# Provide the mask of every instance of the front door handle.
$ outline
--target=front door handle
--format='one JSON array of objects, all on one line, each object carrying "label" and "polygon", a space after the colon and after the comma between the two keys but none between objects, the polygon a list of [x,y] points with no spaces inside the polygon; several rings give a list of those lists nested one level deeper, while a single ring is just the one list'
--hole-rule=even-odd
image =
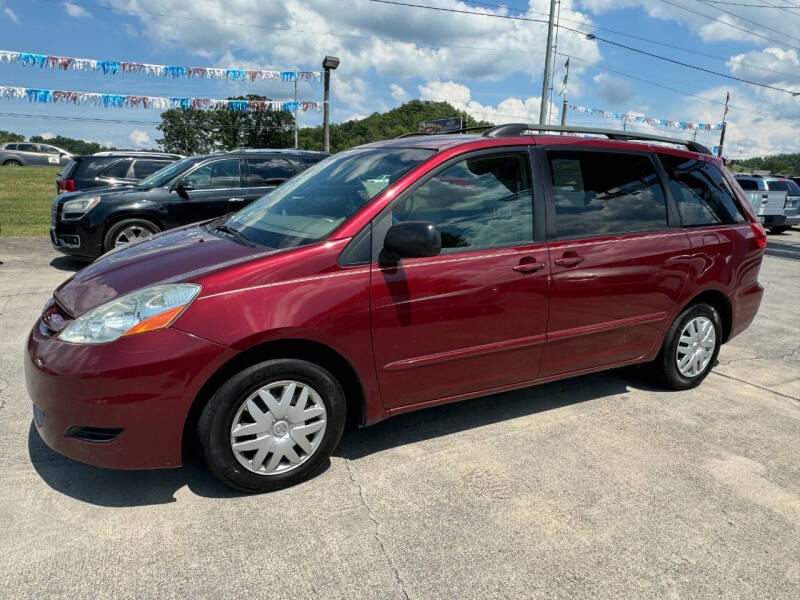
[{"label": "front door handle", "polygon": [[585,257],[581,256],[574,255],[570,256],[565,256],[561,258],[555,259],[554,262],[557,265],[567,267],[573,267],[579,264],[585,260]]},{"label": "front door handle", "polygon": [[233,197],[228,199],[231,202],[244,202],[246,199],[243,197]]},{"label": "front door handle", "polygon": [[521,263],[511,268],[515,271],[522,273],[532,273],[540,270],[546,267],[546,263],[540,262],[524,262],[526,263]]}]

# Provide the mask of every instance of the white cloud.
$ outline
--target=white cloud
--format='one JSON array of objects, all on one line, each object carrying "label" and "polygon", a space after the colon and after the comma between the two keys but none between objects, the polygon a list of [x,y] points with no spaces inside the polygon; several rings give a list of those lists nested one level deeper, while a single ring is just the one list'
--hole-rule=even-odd
[{"label": "white cloud", "polygon": [[393,83],[390,84],[391,96],[396,101],[400,102],[404,101],[408,96],[405,90],[400,85]]},{"label": "white cloud", "polygon": [[[540,96],[530,97],[524,99],[511,97],[503,100],[495,106],[485,105],[471,99],[471,91],[467,86],[451,81],[444,82],[438,81],[431,81],[418,87],[421,99],[444,102],[448,102],[459,111],[465,111],[470,115],[479,120],[484,120],[495,124],[513,122],[538,122],[540,113]],[[551,117],[554,121],[559,115],[559,108],[551,103],[550,110]]]},{"label": "white cloud", "polygon": [[627,103],[631,101],[635,95],[632,84],[629,80],[615,77],[603,72],[593,77],[593,80],[597,85],[595,89],[596,96],[607,105],[614,107],[618,106],[623,103]]},{"label": "white cloud", "polygon": [[752,51],[732,56],[726,64],[733,75],[743,78],[750,79],[769,84],[784,84],[780,86],[800,90],[800,82],[797,78],[800,74],[800,58],[796,50],[786,50],[776,47],[768,47],[758,51]]},{"label": "white cloud", "polygon": [[56,137],[54,133],[50,132],[44,132],[39,134],[40,137],[46,140],[52,139]]},{"label": "white cloud", "polygon": [[86,18],[91,17],[91,14],[82,7],[76,4],[67,1],[64,5],[67,14],[72,17],[77,18]]},{"label": "white cloud", "polygon": [[153,141],[147,132],[139,129],[134,129],[129,133],[128,139],[137,147],[144,147],[153,146]]},{"label": "white cloud", "polygon": [[11,20],[16,24],[19,24],[19,19],[17,15],[9,8],[4,8],[3,11],[9,18]]}]

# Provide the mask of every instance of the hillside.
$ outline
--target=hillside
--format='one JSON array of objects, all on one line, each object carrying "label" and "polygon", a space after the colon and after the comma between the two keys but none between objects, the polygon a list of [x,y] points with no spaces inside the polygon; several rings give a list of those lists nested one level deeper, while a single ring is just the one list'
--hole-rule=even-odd
[{"label": "hillside", "polygon": [[[363,119],[353,120],[331,125],[330,132],[331,151],[335,152],[358,145],[394,137],[404,134],[418,131],[419,122],[436,119],[464,116],[448,103],[413,100],[385,113],[375,113]],[[318,151],[323,148],[323,131],[321,126],[310,128],[302,128],[299,133],[299,147]],[[467,126],[487,125],[487,122],[479,122],[468,116]]]},{"label": "hillside", "polygon": [[731,161],[731,169],[738,171],[747,171],[762,170],[769,171],[774,174],[780,174],[800,176],[800,153],[795,153],[791,154],[782,154],[771,156],[753,158],[739,161],[739,160]]}]

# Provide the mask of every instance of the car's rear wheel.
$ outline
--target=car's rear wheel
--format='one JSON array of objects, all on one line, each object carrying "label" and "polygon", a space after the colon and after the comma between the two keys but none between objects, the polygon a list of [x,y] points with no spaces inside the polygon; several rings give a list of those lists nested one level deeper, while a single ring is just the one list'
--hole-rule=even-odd
[{"label": "car's rear wheel", "polygon": [[197,434],[206,464],[214,475],[230,487],[248,492],[266,492],[290,486],[312,477],[323,469],[339,441],[345,424],[346,404],[342,388],[332,374],[314,363],[293,359],[279,359],[263,362],[247,368],[234,375],[215,392],[202,411],[197,424]]},{"label": "car's rear wheel", "polygon": [[125,219],[113,225],[106,234],[104,241],[104,249],[107,251],[116,248],[125,246],[147,240],[160,231],[159,227],[150,221],[143,219]]},{"label": "car's rear wheel", "polygon": [[3,163],[4,166],[11,167],[19,167],[23,166],[22,163],[16,160],[8,160]]},{"label": "car's rear wheel", "polygon": [[692,388],[700,384],[710,371],[718,355],[721,343],[722,333],[721,319],[717,310],[709,304],[699,303],[690,306],[679,315],[670,328],[666,336],[660,353],[653,365],[657,377],[664,386],[676,390],[683,390]]}]

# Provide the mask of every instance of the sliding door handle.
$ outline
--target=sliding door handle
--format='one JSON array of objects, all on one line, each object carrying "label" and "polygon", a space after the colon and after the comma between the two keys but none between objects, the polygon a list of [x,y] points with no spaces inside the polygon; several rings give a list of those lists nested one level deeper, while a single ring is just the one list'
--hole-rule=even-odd
[{"label": "sliding door handle", "polygon": [[581,256],[566,256],[561,258],[555,259],[554,262],[557,265],[567,267],[573,267],[579,264],[585,260],[585,257]]},{"label": "sliding door handle", "polygon": [[532,273],[540,270],[546,268],[546,263],[542,262],[535,263],[533,262],[524,262],[526,263],[521,263],[511,268],[515,271],[522,273]]}]

